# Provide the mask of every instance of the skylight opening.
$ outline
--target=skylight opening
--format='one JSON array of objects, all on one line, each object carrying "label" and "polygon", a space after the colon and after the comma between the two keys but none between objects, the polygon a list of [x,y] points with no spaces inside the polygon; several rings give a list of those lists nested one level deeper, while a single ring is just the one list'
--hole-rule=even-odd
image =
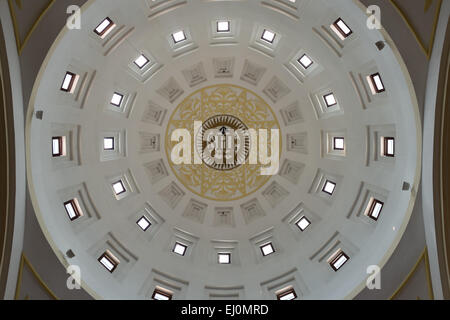
[{"label": "skylight opening", "polygon": [[270,30],[264,29],[263,33],[262,34],[261,39],[267,42],[272,44],[276,36],[276,34]]},{"label": "skylight opening", "polygon": [[297,297],[297,295],[295,291],[292,287],[288,287],[277,292],[277,300],[295,300]]},{"label": "skylight opening", "polygon": [[325,183],[323,188],[322,191],[330,195],[332,195],[334,192],[336,187],[336,183],[332,182],[328,180]]},{"label": "skylight opening", "polygon": [[260,247],[262,254],[264,257],[274,253],[275,251],[275,250],[272,243],[267,243],[267,244],[260,246]]},{"label": "skylight opening", "polygon": [[174,32],[172,35],[173,40],[176,45],[178,43],[184,41],[187,39],[185,34],[183,30],[179,30],[181,31]]},{"label": "skylight opening", "polygon": [[366,215],[370,218],[376,221],[378,220],[382,210],[384,203],[376,199],[372,198],[369,202],[368,207],[366,211]]},{"label": "skylight opening", "polygon": [[79,77],[79,76],[71,72],[67,71],[64,77],[64,79],[60,89],[62,91],[70,93],[74,93]]},{"label": "skylight opening", "polygon": [[154,291],[152,296],[152,300],[158,300],[165,301],[172,300],[173,294],[168,290],[157,287]]},{"label": "skylight opening", "polygon": [[349,259],[349,258],[340,248],[339,251],[331,257],[328,261],[330,265],[334,271],[338,271]]},{"label": "skylight opening", "polygon": [[297,226],[302,232],[306,230],[311,224],[311,222],[304,216],[300,218],[300,219],[296,224]]},{"label": "skylight opening", "polygon": [[106,137],[105,136],[103,146],[104,144],[104,150],[108,151],[116,149],[115,148],[115,138],[113,137]]},{"label": "skylight opening", "polygon": [[218,21],[217,24],[217,32],[219,33],[223,33],[230,32],[230,22],[228,21]]},{"label": "skylight opening", "polygon": [[102,254],[98,260],[108,271],[112,273],[117,267],[119,265],[120,261],[108,250]]},{"label": "skylight opening", "polygon": [[144,232],[148,230],[148,228],[151,226],[151,222],[144,216],[142,216],[137,222],[137,224]]},{"label": "skylight opening", "polygon": [[65,137],[61,136],[57,137],[52,137],[52,156],[55,157],[61,157],[66,155],[66,148]]},{"label": "skylight opening", "polygon": [[64,203],[64,205],[66,212],[68,215],[70,220],[73,221],[77,219],[82,216],[83,216],[83,214],[79,206],[78,201],[77,199],[73,199]]},{"label": "skylight opening", "polygon": [[229,253],[218,253],[218,263],[221,264],[231,264],[231,254]]},{"label": "skylight opening", "polygon": [[94,30],[94,32],[103,39],[104,38],[113,30],[116,25],[113,22],[109,17],[106,17]]},{"label": "skylight opening", "polygon": [[297,61],[302,65],[303,68],[308,69],[313,63],[312,59],[308,56],[305,54],[303,54],[301,58]]},{"label": "skylight opening", "polygon": [[367,77],[368,82],[372,93],[373,94],[381,93],[385,91],[385,88],[380,75],[378,72]]},{"label": "skylight opening", "polygon": [[116,195],[116,196],[122,194],[126,192],[125,186],[124,185],[122,181],[122,180],[119,181],[113,184],[113,189]]},{"label": "skylight opening", "polygon": [[345,139],[342,137],[334,137],[333,140],[333,146],[334,150],[343,151],[345,148]]},{"label": "skylight opening", "polygon": [[339,18],[330,26],[333,31],[338,35],[341,40],[344,40],[350,36],[353,32],[344,21],[340,18]]},{"label": "skylight opening", "polygon": [[383,137],[382,140],[382,155],[386,156],[387,157],[394,157],[395,155],[395,138],[391,137]]},{"label": "skylight opening", "polygon": [[326,105],[328,108],[333,106],[337,105],[337,101],[333,93],[331,93],[326,95],[325,94],[324,98]]},{"label": "skylight opening", "polygon": [[178,242],[176,242],[174,248],[173,247],[173,252],[181,256],[184,256],[187,250],[187,246]]},{"label": "skylight opening", "polygon": [[124,97],[123,95],[116,92],[115,92],[112,97],[111,101],[110,102],[111,104],[117,107],[120,107],[122,103]]},{"label": "skylight opening", "polygon": [[134,62],[138,67],[140,69],[144,68],[150,61],[148,58],[146,58],[142,53]]}]

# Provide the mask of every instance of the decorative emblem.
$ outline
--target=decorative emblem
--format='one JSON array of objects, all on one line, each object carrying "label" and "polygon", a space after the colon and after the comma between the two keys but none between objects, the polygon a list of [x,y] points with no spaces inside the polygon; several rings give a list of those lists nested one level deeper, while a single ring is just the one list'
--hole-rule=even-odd
[{"label": "decorative emblem", "polygon": [[[244,163],[248,157],[249,153],[250,137],[235,133],[247,131],[247,127],[242,121],[235,117],[230,115],[219,115],[208,119],[204,122],[200,131],[195,138],[196,152],[202,156],[202,162],[211,168],[218,170],[232,170]],[[207,144],[221,144],[222,155],[215,154],[215,149],[210,152],[206,152]],[[209,132],[210,136],[206,137]],[[216,161],[218,157],[220,161]]]},{"label": "decorative emblem", "polygon": [[[177,179],[190,191],[204,198],[219,201],[229,201],[243,198],[257,191],[270,180],[271,176],[260,175],[261,164],[252,165],[248,164],[240,165],[242,158],[247,159],[251,142],[248,138],[244,139],[243,147],[233,152],[231,156],[236,160],[227,165],[226,161],[222,164],[215,163],[210,155],[202,155],[203,164],[186,164],[176,165],[170,161],[171,150],[177,143],[171,141],[172,132],[177,129],[187,129],[191,132],[193,149],[193,153],[204,149],[203,134],[211,128],[225,133],[229,130],[234,130],[252,128],[256,130],[263,129],[281,129],[276,117],[270,106],[260,97],[253,92],[245,88],[229,84],[223,84],[203,88],[193,93],[182,101],[173,112],[169,120],[166,132],[165,143],[166,154],[168,162]],[[194,135],[194,121],[199,121],[203,123],[199,134]],[[282,149],[280,133],[280,155]]]}]

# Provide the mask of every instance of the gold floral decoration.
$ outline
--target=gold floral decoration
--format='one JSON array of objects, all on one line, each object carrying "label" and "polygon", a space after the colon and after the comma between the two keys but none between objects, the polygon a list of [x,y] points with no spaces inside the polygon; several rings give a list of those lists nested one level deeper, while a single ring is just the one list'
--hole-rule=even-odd
[{"label": "gold floral decoration", "polygon": [[[272,109],[263,99],[253,92],[245,88],[229,84],[222,84],[203,88],[193,93],[182,101],[171,115],[166,131],[165,148],[169,163],[176,177],[187,189],[204,198],[219,201],[229,201],[239,199],[255,192],[270,180],[271,176],[264,176],[260,174],[261,165],[251,165],[247,163],[232,170],[226,171],[215,170],[204,164],[194,164],[194,121],[205,121],[214,116],[224,114],[231,115],[239,119],[250,129],[265,129],[269,130],[274,129],[280,130],[280,125]],[[188,129],[192,137],[192,164],[175,165],[171,160],[172,148],[178,143],[171,141],[172,132],[177,129]],[[280,134],[280,155],[281,153],[281,132]]]}]

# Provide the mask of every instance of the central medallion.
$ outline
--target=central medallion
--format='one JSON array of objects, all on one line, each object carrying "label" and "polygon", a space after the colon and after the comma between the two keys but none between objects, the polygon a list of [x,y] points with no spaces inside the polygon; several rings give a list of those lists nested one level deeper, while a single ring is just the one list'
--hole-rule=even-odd
[{"label": "central medallion", "polygon": [[[218,201],[230,201],[243,198],[257,191],[270,180],[271,176],[267,175],[261,175],[261,168],[267,166],[260,164],[251,164],[250,158],[252,147],[252,136],[240,135],[238,131],[256,130],[265,129],[269,132],[273,129],[280,131],[280,125],[271,107],[259,96],[250,90],[239,86],[228,84],[220,84],[197,90],[183,100],[172,113],[167,126],[165,138],[165,149],[168,163],[179,182],[190,191],[203,198]],[[172,134],[179,129],[186,130],[190,133],[192,145],[191,155],[192,159],[191,164],[175,164],[171,158],[172,151],[179,141],[172,141]],[[222,143],[222,150],[229,150],[224,154],[216,154],[217,147],[212,150],[208,150],[208,146]],[[200,164],[195,164],[195,155],[201,155]],[[281,155],[281,139],[283,135],[279,134],[279,154]],[[195,122],[202,122],[200,130],[195,128]],[[208,132],[216,133],[208,136]],[[217,140],[211,141],[212,137]],[[238,133],[233,135],[233,131]]]},{"label": "central medallion", "polygon": [[[217,115],[208,119],[203,123],[200,131],[195,138],[195,142],[196,152],[201,155],[203,163],[213,169],[222,171],[235,169],[241,165],[247,160],[249,153],[250,137],[244,133],[248,131],[247,127],[241,120],[234,116],[230,115]],[[207,151],[209,145],[217,146],[213,150]]]}]

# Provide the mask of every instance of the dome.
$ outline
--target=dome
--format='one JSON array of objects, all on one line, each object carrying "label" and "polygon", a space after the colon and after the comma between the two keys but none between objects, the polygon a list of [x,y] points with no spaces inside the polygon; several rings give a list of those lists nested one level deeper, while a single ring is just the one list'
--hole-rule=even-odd
[{"label": "dome", "polygon": [[[383,267],[399,242],[411,215],[419,182],[421,162],[421,128],[416,98],[407,69],[385,30],[368,29],[366,9],[353,1],[211,1],[95,0],[82,6],[81,30],[63,29],[49,52],[34,85],[27,121],[27,163],[29,190],[41,228],[62,264],[80,266],[84,289],[94,297],[104,299],[151,299],[156,293],[176,299],[274,299],[287,291],[302,299],[352,299],[365,285],[369,266]],[[199,149],[205,150],[207,129],[254,131],[258,135],[243,139],[243,148],[232,157],[245,161],[228,165],[203,156],[198,163],[177,163],[173,157],[177,145],[182,139],[174,134],[177,129],[187,129],[192,161]],[[385,40],[389,45],[380,51],[374,43]],[[276,169],[264,175],[263,171],[273,164]]]}]

